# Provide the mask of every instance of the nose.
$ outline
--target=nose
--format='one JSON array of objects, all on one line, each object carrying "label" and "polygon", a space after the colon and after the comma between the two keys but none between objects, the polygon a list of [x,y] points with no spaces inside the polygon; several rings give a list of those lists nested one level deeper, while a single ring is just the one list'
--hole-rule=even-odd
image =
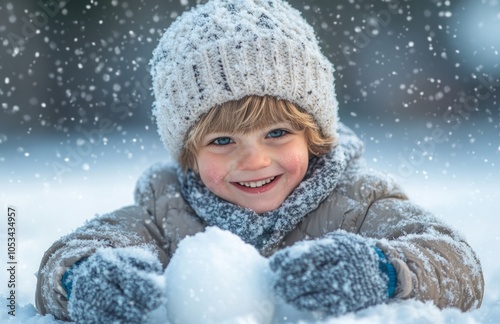
[{"label": "nose", "polygon": [[251,147],[246,147],[242,149],[239,155],[238,164],[238,168],[243,171],[253,171],[261,169],[266,167],[271,164],[271,157],[265,149],[259,146],[249,146]]}]

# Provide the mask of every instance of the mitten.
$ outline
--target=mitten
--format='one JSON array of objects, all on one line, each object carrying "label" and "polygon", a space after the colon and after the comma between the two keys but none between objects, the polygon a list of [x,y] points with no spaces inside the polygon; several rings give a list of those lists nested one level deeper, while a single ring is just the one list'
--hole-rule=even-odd
[{"label": "mitten", "polygon": [[394,295],[396,283],[396,274],[393,267],[386,259],[384,253],[374,246],[374,242],[360,236],[339,231],[314,241],[303,241],[275,253],[270,260],[270,266],[275,275],[275,281],[273,285],[276,294],[289,304],[300,310],[307,311],[319,311],[326,315],[333,315],[337,316],[384,302]]},{"label": "mitten", "polygon": [[99,250],[88,258],[81,261],[67,271],[63,278],[63,284],[68,294],[68,309],[71,319],[78,323],[140,323],[145,319],[149,312],[158,307],[163,301],[161,282],[162,267],[157,257],[147,250],[137,247],[128,247],[124,248],[107,248]]}]

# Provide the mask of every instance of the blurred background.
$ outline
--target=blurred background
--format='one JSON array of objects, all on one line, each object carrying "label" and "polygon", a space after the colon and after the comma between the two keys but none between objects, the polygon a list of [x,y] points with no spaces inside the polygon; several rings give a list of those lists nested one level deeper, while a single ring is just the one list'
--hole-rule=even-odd
[{"label": "blurred background", "polygon": [[[152,101],[148,65],[152,52],[164,30],[178,15],[196,5],[197,0],[144,0],[138,1],[106,0],[0,0],[0,202],[4,211],[9,203],[19,208],[18,228],[20,269],[20,303],[33,302],[36,272],[40,258],[53,241],[77,227],[96,213],[104,213],[131,203],[134,183],[143,170],[153,163],[168,159],[158,136],[151,112]],[[334,64],[341,120],[356,131],[366,144],[366,161],[372,168],[392,173],[407,189],[412,198],[464,232],[481,257],[488,282],[500,282],[500,265],[498,261],[498,218],[494,212],[500,207],[500,102],[500,5],[498,0],[393,0],[389,1],[357,0],[289,0],[316,29],[324,53]],[[489,292],[490,300],[498,300],[498,289]],[[6,231],[2,222],[0,236],[3,243]]]}]

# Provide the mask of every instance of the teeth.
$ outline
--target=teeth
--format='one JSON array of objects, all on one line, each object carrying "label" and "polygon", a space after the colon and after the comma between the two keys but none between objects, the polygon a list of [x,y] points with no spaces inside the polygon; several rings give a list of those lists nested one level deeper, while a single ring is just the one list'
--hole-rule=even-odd
[{"label": "teeth", "polygon": [[271,182],[275,179],[275,177],[271,177],[271,178],[254,182],[237,182],[241,185],[247,187],[253,188],[257,188],[262,186]]}]

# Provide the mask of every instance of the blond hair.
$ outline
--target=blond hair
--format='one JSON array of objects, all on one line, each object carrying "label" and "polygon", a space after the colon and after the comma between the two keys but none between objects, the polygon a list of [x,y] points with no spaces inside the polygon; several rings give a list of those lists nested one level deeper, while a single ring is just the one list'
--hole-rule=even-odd
[{"label": "blond hair", "polygon": [[185,171],[187,168],[196,169],[196,153],[203,137],[210,133],[216,132],[232,134],[237,133],[247,134],[255,130],[271,126],[278,123],[289,122],[293,130],[300,132],[304,132],[308,146],[309,154],[316,156],[320,156],[330,151],[337,142],[336,138],[325,136],[311,115],[289,101],[270,96],[257,96],[251,95],[238,100],[230,101],[214,107],[207,113],[203,115],[187,133],[179,160],[180,165]]}]

